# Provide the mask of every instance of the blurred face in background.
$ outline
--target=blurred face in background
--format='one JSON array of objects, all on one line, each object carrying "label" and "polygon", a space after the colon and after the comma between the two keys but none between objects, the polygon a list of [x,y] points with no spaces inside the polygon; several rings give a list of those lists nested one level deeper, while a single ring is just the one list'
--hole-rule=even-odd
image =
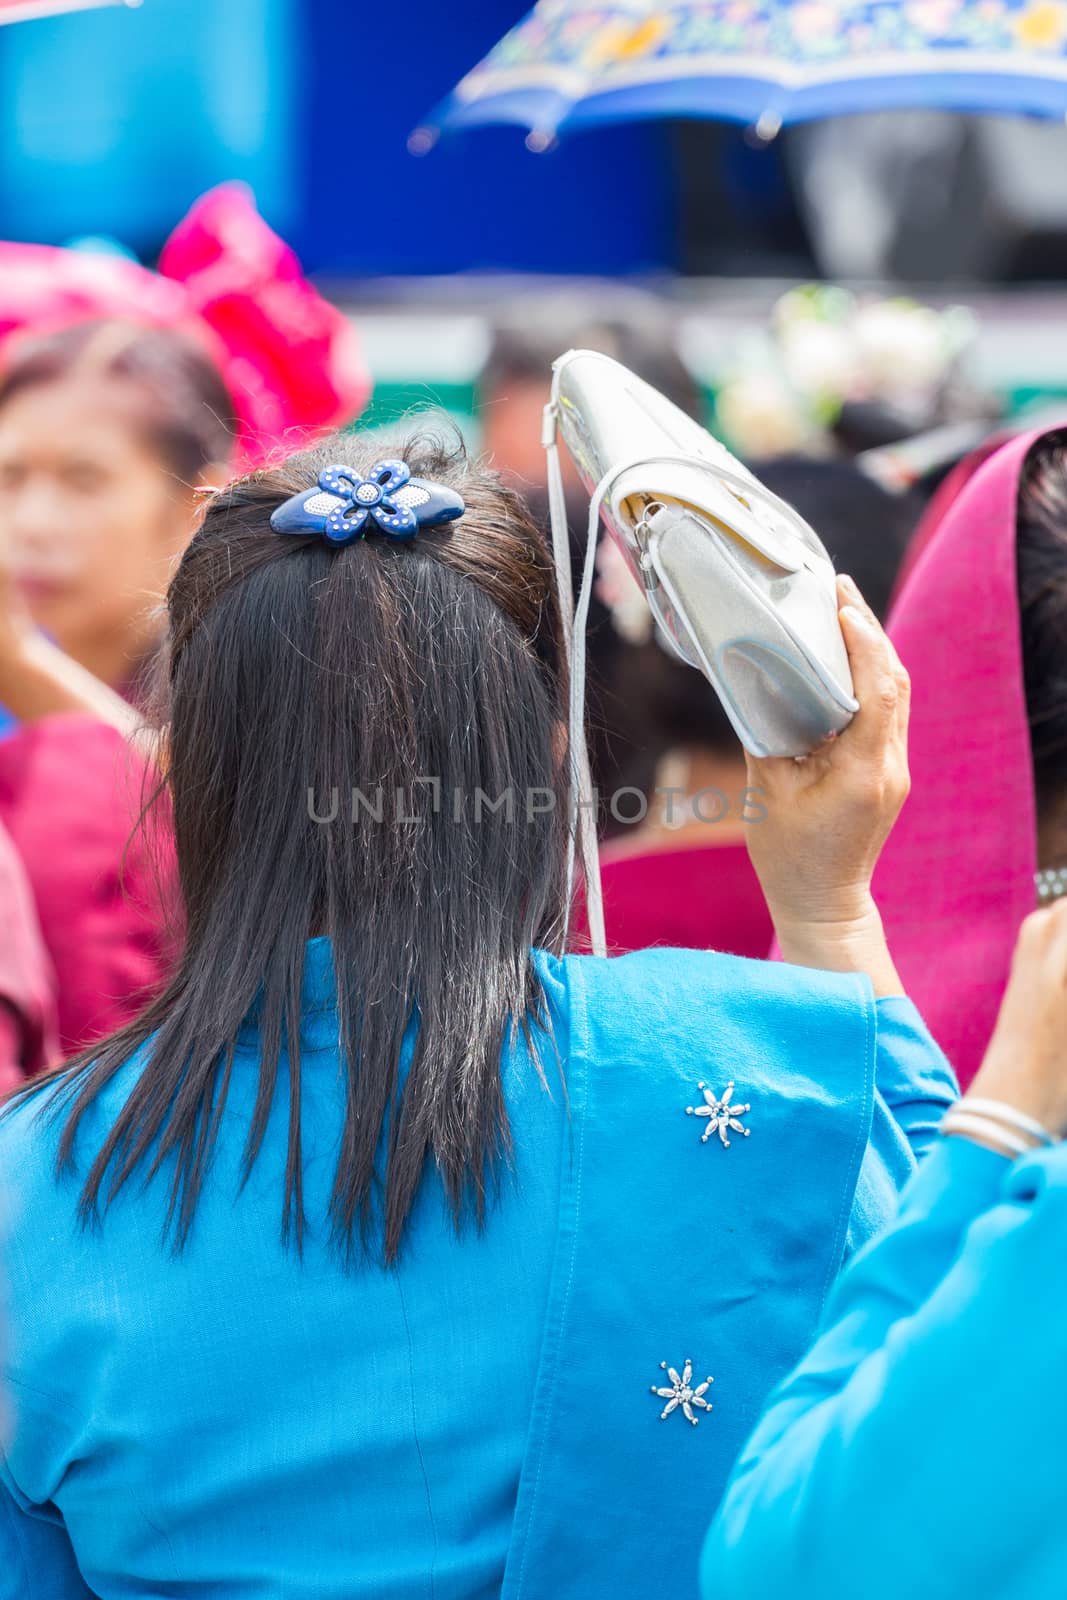
[{"label": "blurred face in background", "polygon": [[192,533],[195,504],[191,489],[178,482],[138,421],[138,383],[125,378],[88,378],[76,374],[18,389],[0,409],[0,552],[14,585],[36,622],[77,660],[115,687],[126,683],[160,632],[159,607],[175,564]]},{"label": "blurred face in background", "polygon": [[[541,443],[543,411],[550,397],[550,381],[535,381],[521,376],[491,388],[482,398],[480,413],[482,428],[482,446],[493,466],[521,490],[544,486],[545,478],[545,452]],[[563,458],[569,466],[569,458],[564,454]]]}]

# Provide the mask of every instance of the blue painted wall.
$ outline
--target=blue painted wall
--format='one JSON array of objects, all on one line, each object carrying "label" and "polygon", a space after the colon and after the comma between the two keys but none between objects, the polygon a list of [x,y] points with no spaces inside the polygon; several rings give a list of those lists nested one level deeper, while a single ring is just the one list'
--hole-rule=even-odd
[{"label": "blue painted wall", "polygon": [[412,158],[405,145],[409,131],[526,8],[522,0],[201,0],[145,0],[140,9],[99,11],[0,28],[0,235],[54,242],[85,233],[110,233],[149,256],[198,192],[229,176],[251,182],[266,216],[294,242],[310,270],[350,274],[445,273],[471,269],[612,273],[671,266],[677,261],[676,212],[666,128],[652,124],[578,134],[544,157],[529,155],[516,128],[471,132],[445,141],[425,159]]},{"label": "blue painted wall", "polygon": [[153,251],[198,193],[229,176],[252,182],[265,210],[283,227],[297,223],[298,132],[294,120],[294,85],[299,74],[300,0],[146,0],[138,10],[103,9],[0,28],[0,231],[7,237],[57,243],[75,234],[111,233],[140,251]]},{"label": "blue painted wall", "polygon": [[[529,7],[528,0],[326,0],[308,0],[302,7],[313,66],[304,80],[309,213],[300,239],[308,264],[365,272],[448,272],[469,268],[611,273],[673,264],[677,253],[667,129],[657,125],[621,127],[576,135],[548,154],[532,156],[517,128],[484,129],[448,138],[423,159],[408,155],[405,140],[414,126]],[[320,215],[339,193],[350,196],[343,221],[323,227]]]}]

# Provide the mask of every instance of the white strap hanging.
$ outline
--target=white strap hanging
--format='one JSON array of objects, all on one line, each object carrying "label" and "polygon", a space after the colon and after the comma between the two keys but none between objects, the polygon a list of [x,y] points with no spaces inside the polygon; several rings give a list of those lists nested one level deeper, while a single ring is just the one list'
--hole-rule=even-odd
[{"label": "white strap hanging", "polygon": [[600,504],[610,479],[599,485],[591,503],[582,578],[577,605],[573,602],[569,532],[557,437],[557,412],[559,372],[554,374],[551,400],[545,409],[542,441],[546,450],[553,553],[569,681],[568,749],[570,762],[572,814],[569,827],[566,884],[565,935],[568,929],[573,895],[576,848],[580,849],[585,883],[587,915],[593,955],[606,956],[606,940],[597,839],[596,806],[585,735],[586,626],[593,585]]},{"label": "white strap hanging", "polygon": [[[735,504],[741,496],[735,515],[745,506],[745,495],[754,493],[760,500],[773,500],[761,486],[731,473],[701,457],[682,452],[633,457],[614,464],[595,487],[590,502],[581,583],[576,605],[573,599],[569,529],[558,443],[559,392],[563,364],[554,368],[551,398],[544,412],[542,442],[546,450],[548,487],[553,553],[570,687],[569,696],[568,738],[571,767],[572,818],[568,841],[566,930],[569,926],[576,854],[580,850],[585,882],[587,913],[593,954],[607,955],[596,825],[596,806],[585,736],[586,638],[588,614],[592,595],[601,506],[611,487],[622,474],[636,467],[687,464],[708,472],[710,465]],[[784,507],[787,518],[796,515]]]}]

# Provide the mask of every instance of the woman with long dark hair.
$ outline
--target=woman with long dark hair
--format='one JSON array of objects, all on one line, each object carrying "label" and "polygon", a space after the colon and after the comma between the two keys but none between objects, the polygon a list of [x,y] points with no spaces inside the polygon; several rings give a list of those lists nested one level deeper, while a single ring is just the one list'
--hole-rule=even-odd
[{"label": "woman with long dark hair", "polygon": [[700,1508],[713,1504],[759,1403],[806,1343],[840,1262],[879,1226],[954,1092],[951,1074],[899,987],[868,887],[875,859],[906,792],[907,679],[857,591],[845,588],[841,613],[862,709],[847,733],[810,761],[757,764],[769,814],[752,844],[789,966],[666,949],[608,960],[564,955],[569,814],[560,622],[549,555],[522,502],[496,479],[424,437],[385,449],[342,436],[216,493],[169,589],[165,755],[188,937],[172,982],[137,1021],[16,1099],[0,1122],[0,1179],[12,1216],[5,1258],[11,1321],[5,1368],[12,1430],[0,1463],[0,1571],[19,1573],[13,1595],[315,1596],[317,1600],[664,1593],[695,1583]]}]

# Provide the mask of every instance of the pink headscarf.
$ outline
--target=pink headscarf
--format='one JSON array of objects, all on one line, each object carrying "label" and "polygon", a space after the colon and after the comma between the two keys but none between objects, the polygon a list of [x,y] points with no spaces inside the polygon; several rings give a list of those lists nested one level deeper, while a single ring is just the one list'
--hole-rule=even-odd
[{"label": "pink headscarf", "polygon": [[215,359],[233,399],[239,422],[238,470],[260,466],[280,445],[291,451],[321,433],[350,421],[365,405],[371,386],[355,326],[304,278],[295,255],[261,218],[246,186],[228,182],[198,199],[163,249],[158,275],[120,256],[0,241],[0,338],[24,329],[37,334],[89,319],[114,318],[176,328],[198,341]]},{"label": "pink headscarf", "polygon": [[905,987],[966,1085],[975,1074],[992,1031],[1020,924],[1035,906],[1036,812],[1020,631],[1016,555],[1016,519],[1020,474],[1030,449],[1048,430],[1018,436],[1005,444],[969,475],[933,533],[919,531],[925,544],[890,616],[889,631],[912,678],[913,700],[910,745],[912,793],[875,873],[875,892]]}]

